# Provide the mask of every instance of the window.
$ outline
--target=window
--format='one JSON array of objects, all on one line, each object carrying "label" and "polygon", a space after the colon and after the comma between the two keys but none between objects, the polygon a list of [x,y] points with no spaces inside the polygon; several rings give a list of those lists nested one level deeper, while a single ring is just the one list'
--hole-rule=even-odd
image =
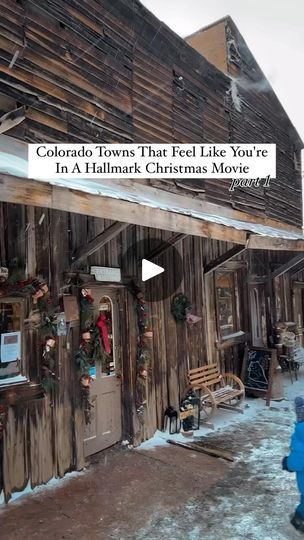
[{"label": "window", "polygon": [[95,341],[93,352],[93,363],[90,370],[90,374],[92,378],[106,377],[110,375],[115,375],[116,371],[116,360],[115,355],[116,351],[115,342],[115,331],[113,325],[113,304],[111,298],[105,295],[100,297],[95,307],[96,325],[99,330],[97,335],[101,337]]},{"label": "window", "polygon": [[215,272],[216,306],[217,320],[217,324],[219,340],[223,340],[245,334],[244,329],[247,325],[244,315],[244,295],[245,291],[244,286],[244,274],[241,267],[233,271],[223,270]]},{"label": "window", "polygon": [[25,371],[23,335],[24,307],[23,300],[18,298],[6,298],[0,300],[0,385],[13,384],[19,382],[26,381]]},{"label": "window", "polygon": [[218,319],[219,337],[222,338],[233,333],[236,329],[235,320],[235,305],[234,282],[234,278],[233,273],[216,273],[216,286]]}]

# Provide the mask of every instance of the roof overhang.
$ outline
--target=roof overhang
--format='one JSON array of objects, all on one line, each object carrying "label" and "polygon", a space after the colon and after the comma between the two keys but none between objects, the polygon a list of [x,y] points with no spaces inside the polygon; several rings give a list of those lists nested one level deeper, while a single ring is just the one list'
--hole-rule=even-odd
[{"label": "roof overhang", "polygon": [[138,225],[230,242],[243,245],[250,249],[284,250],[291,251],[304,251],[304,237],[301,229],[297,229],[276,221],[259,218],[210,203],[153,188],[131,180],[64,180],[27,179],[27,144],[3,135],[0,138],[0,201],[50,208]]}]

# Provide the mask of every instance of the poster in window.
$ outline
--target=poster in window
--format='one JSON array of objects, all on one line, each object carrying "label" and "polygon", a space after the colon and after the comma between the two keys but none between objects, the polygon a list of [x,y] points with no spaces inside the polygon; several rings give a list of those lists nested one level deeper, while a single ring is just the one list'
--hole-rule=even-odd
[{"label": "poster in window", "polygon": [[16,332],[2,333],[1,336],[1,349],[0,362],[2,363],[15,362],[21,359],[21,332],[20,331]]}]

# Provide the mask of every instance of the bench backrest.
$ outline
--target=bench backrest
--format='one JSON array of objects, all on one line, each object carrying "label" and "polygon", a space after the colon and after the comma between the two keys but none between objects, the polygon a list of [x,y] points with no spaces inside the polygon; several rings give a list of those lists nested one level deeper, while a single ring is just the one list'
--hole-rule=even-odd
[{"label": "bench backrest", "polygon": [[188,379],[190,384],[193,389],[198,389],[201,385],[207,386],[211,386],[220,382],[222,378],[217,364],[215,363],[190,370],[188,373]]}]

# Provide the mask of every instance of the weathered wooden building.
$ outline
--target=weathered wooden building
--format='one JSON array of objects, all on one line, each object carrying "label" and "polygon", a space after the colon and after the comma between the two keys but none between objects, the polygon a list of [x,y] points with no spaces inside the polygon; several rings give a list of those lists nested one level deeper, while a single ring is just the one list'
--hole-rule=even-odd
[{"label": "weathered wooden building", "polygon": [[[136,444],[162,426],[163,413],[168,404],[177,408],[187,389],[186,370],[216,360],[228,369],[240,373],[244,342],[270,345],[277,320],[295,320],[301,328],[303,315],[301,263],[303,250],[300,151],[303,144],[232,21],[224,20],[209,33],[209,49],[189,38],[189,45],[161,23],[137,1],[73,0],[19,0],[9,3],[0,0],[0,113],[0,250],[1,276],[0,321],[3,338],[0,368],[1,443],[0,491],[8,501],[12,492],[46,482],[52,477],[84,466],[84,457],[127,437]],[[153,142],[232,142],[277,143],[278,175],[267,190],[229,190],[229,180],[127,181],[43,181],[27,178],[27,143],[66,142],[72,143]],[[106,361],[94,365],[90,399],[94,405],[91,424],[84,426],[83,394],[77,369],[87,350],[75,297],[83,313],[100,324],[103,348],[110,350]],[[144,255],[166,269],[157,283],[158,300],[149,302],[155,293],[153,282],[142,291],[146,304],[133,286],[140,281],[140,260]],[[195,325],[177,324],[170,311],[173,296],[184,292],[201,321]],[[138,397],[139,353],[143,334],[148,341],[147,377],[141,373],[142,397]],[[9,362],[10,349],[5,347],[5,334],[14,334],[15,346],[21,349],[21,361]],[[90,273],[93,266],[109,268],[108,279],[99,284]],[[44,392],[41,385],[48,378],[55,384]],[[177,281],[177,268],[181,269],[182,279]],[[57,312],[56,332],[52,316]],[[121,269],[121,280],[114,270]],[[57,315],[65,313],[65,322]],[[216,60],[209,52],[216,51]]]}]

